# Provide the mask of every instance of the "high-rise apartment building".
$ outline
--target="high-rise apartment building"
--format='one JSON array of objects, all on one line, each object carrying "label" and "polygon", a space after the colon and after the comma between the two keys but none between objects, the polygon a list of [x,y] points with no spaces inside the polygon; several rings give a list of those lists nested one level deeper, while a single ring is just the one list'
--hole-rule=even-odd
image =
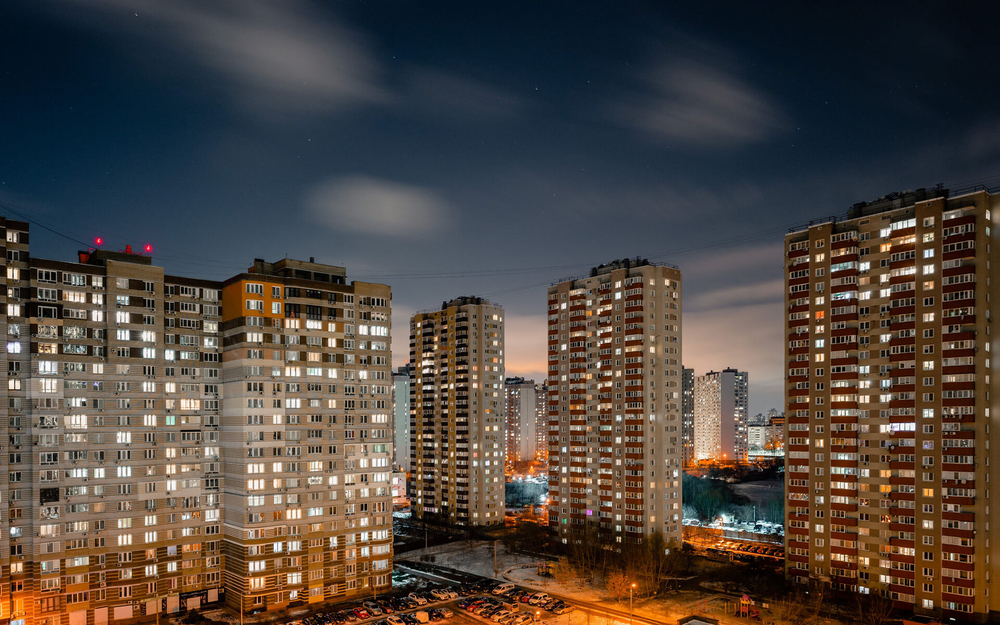
[{"label": "high-rise apartment building", "polygon": [[506,436],[505,459],[509,467],[515,463],[535,461],[536,452],[536,386],[534,380],[526,380],[520,377],[505,379],[506,412],[505,416],[506,426]]},{"label": "high-rise apartment building", "polygon": [[899,606],[947,618],[982,619],[1000,605],[1000,593],[987,593],[1000,555],[1000,542],[990,534],[990,502],[1000,480],[990,478],[991,466],[1000,466],[1000,445],[991,443],[991,416],[1000,416],[1000,398],[990,323],[1000,284],[995,271],[1000,259],[992,238],[1000,197],[983,189],[954,195],[941,188],[896,194],[851,208],[846,219],[816,223],[786,236],[787,381],[786,386],[786,573],[796,581],[823,580],[844,591],[888,594]]},{"label": "high-rise apartment building", "polygon": [[410,464],[410,376],[411,372],[408,364],[397,368],[393,376],[393,439],[394,443],[393,452],[393,459],[394,467],[404,471],[409,470]]},{"label": "high-rise apartment building", "polygon": [[687,467],[693,464],[695,458],[694,447],[694,370],[690,368],[682,368],[682,422],[681,429],[682,451],[682,465]]},{"label": "high-rise apartment building", "polygon": [[[97,250],[81,252],[77,263],[48,260],[29,255],[28,223],[0,220],[6,247],[5,291],[0,321],[7,337],[2,355],[8,373],[6,390],[1,480],[7,506],[0,525],[0,619],[49,625],[99,624],[184,609],[223,599],[248,609],[271,608],[370,591],[371,583],[388,587],[391,564],[391,517],[379,467],[388,462],[388,434],[381,427],[388,391],[379,381],[387,372],[389,287],[357,283],[345,285],[343,269],[288,260],[271,265],[257,261],[251,271],[221,283],[166,275],[145,255]],[[363,380],[366,395],[356,395],[353,386]],[[369,337],[354,344],[355,327]]]},{"label": "high-rise apartment building", "polygon": [[549,521],[564,541],[579,540],[591,529],[607,542],[638,542],[657,530],[668,540],[681,541],[681,273],[676,267],[631,258],[593,268],[589,276],[563,281],[548,288],[549,438]]},{"label": "high-rise apartment building", "polygon": [[535,427],[536,445],[535,460],[542,463],[547,467],[548,457],[548,409],[549,393],[546,381],[536,385],[535,392],[536,403],[535,406]]},{"label": "high-rise apartment building", "polygon": [[[392,537],[390,402],[390,287],[357,281],[347,284],[344,268],[287,259],[271,263],[257,259],[251,269],[223,282],[223,383],[222,440],[225,473],[223,533],[227,602],[271,609],[297,601],[316,602],[338,596],[367,593],[391,585]],[[177,304],[180,311],[187,307],[182,298]],[[183,332],[177,340],[184,346]]]},{"label": "high-rise apartment building", "polygon": [[412,509],[417,518],[431,516],[456,525],[493,525],[503,523],[505,514],[504,434],[504,316],[502,307],[478,297],[460,297],[442,304],[441,309],[418,312],[412,317],[410,327],[411,403],[410,443],[411,451],[411,478],[414,484]]},{"label": "high-rise apartment building", "polygon": [[720,372],[709,371],[705,376],[694,376],[694,456],[697,461],[730,462],[746,462],[748,450],[747,430],[748,424],[748,374],[734,369],[725,369]]}]

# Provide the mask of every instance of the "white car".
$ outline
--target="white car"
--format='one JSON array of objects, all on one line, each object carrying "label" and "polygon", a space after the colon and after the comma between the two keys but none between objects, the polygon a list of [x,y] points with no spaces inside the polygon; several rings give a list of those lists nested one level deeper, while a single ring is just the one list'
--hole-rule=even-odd
[{"label": "white car", "polygon": [[420,606],[427,604],[427,599],[415,593],[409,593],[408,598],[416,602]]},{"label": "white car", "polygon": [[386,620],[390,625],[405,625],[405,621],[401,617],[394,615],[389,615]]},{"label": "white car", "polygon": [[432,596],[439,600],[444,600],[449,598],[449,594],[447,591],[439,589],[434,589],[430,591]]},{"label": "white car", "polygon": [[501,610],[490,616],[490,620],[495,622],[499,622],[503,618],[512,613],[507,610]]}]

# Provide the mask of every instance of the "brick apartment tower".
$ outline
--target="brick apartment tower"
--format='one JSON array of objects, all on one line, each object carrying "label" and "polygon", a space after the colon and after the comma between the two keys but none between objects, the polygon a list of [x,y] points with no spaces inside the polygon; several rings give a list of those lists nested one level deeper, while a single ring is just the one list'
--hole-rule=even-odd
[{"label": "brick apartment tower", "polygon": [[681,273],[676,267],[649,263],[642,259],[627,259],[595,267],[587,277],[559,282],[548,289],[549,423],[549,522],[564,542],[581,539],[587,531],[596,530],[607,543],[637,542],[658,529],[667,540],[681,541]]},{"label": "brick apartment tower", "polygon": [[[147,255],[99,250],[81,252],[77,263],[31,257],[27,223],[0,219],[7,263],[0,321],[8,339],[1,354],[8,372],[5,401],[3,469],[0,474],[7,512],[0,522],[0,620],[45,625],[93,625],[191,608],[223,598],[251,609],[363,593],[372,581],[388,587],[392,555],[388,475],[349,469],[343,446],[348,371],[376,380],[388,353],[388,288],[380,285],[343,285],[343,269],[284,260],[268,275],[251,272],[222,283],[166,275]],[[380,339],[347,347],[344,330],[355,310],[380,316]],[[380,467],[389,451],[379,430],[353,431],[370,449],[353,461]],[[378,422],[381,388],[372,385],[368,410],[356,405],[355,418]],[[246,305],[264,300],[303,314],[289,315]],[[349,480],[366,483],[367,499],[343,485]],[[249,295],[248,284],[265,286],[264,295]],[[349,499],[369,510],[348,510]],[[311,313],[314,303],[324,307],[321,315]],[[261,409],[247,407],[250,400],[261,402]]]},{"label": "brick apartment tower", "polygon": [[953,194],[941,188],[896,194],[854,206],[843,220],[821,222],[786,236],[787,381],[786,386],[786,574],[796,581],[821,580],[845,591],[888,594],[900,607],[945,618],[983,619],[1000,604],[1000,594],[987,595],[1000,544],[990,533],[990,500],[996,498],[989,467],[1000,466],[1000,444],[991,444],[992,432],[1000,432],[991,419],[1000,416],[998,376],[993,373],[992,309],[1000,297],[992,239],[1000,196],[983,190]]},{"label": "brick apartment tower", "polygon": [[411,318],[410,331],[411,398],[410,447],[413,511],[416,518],[433,517],[449,524],[482,526],[502,524],[505,516],[504,487],[504,448],[505,440],[504,407],[504,315],[502,307],[476,297],[460,297],[442,304],[441,309],[419,312]]}]

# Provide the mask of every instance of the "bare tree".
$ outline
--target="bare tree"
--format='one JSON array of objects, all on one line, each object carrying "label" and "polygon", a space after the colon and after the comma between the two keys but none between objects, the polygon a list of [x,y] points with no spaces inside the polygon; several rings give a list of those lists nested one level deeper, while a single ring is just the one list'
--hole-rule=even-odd
[{"label": "bare tree", "polygon": [[860,625],[885,625],[894,620],[894,606],[892,600],[884,595],[876,592],[875,594],[857,594],[854,617]]},{"label": "bare tree", "polygon": [[813,617],[813,602],[799,591],[787,595],[770,603],[768,608],[775,625],[803,625]]},{"label": "bare tree", "polygon": [[565,585],[573,581],[577,576],[577,572],[566,557],[561,557],[556,564],[553,571],[553,576],[558,583],[562,585]]},{"label": "bare tree", "polygon": [[621,570],[616,569],[610,572],[605,582],[606,589],[617,602],[621,603],[624,598],[629,595],[631,589],[632,583],[626,574]]}]

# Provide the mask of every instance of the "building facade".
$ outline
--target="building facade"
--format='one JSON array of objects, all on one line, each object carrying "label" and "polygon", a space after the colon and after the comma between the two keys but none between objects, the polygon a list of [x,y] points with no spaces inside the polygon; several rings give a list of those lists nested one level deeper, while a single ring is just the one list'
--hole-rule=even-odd
[{"label": "building facade", "polygon": [[409,364],[396,368],[393,378],[393,392],[392,396],[393,404],[393,462],[396,469],[406,472],[410,466],[410,369]]},{"label": "building facade", "polygon": [[746,462],[748,453],[747,427],[748,415],[748,374],[734,369],[726,369],[720,372],[711,371],[704,375],[694,377],[694,456],[696,461],[729,462]]},{"label": "building facade", "polygon": [[559,282],[548,289],[549,439],[549,523],[564,541],[581,540],[591,531],[609,543],[638,542],[657,530],[668,540],[681,541],[681,273],[676,267],[629,259],[595,267],[587,277]]},{"label": "building facade", "polygon": [[[98,624],[180,610],[223,599],[253,610],[354,594],[373,583],[388,587],[391,567],[391,517],[348,513],[344,451],[341,447],[343,422],[343,392],[326,386],[352,369],[378,370],[378,365],[344,367],[343,358],[370,353],[371,346],[343,346],[349,298],[366,291],[379,293],[388,320],[388,286],[343,284],[343,269],[304,264],[340,278],[320,287],[338,300],[315,329],[310,316],[288,317],[243,307],[250,300],[244,285],[269,283],[284,290],[276,302],[299,307],[302,296],[284,288],[312,281],[246,274],[223,283],[169,276],[146,255],[98,250],[80,252],[78,262],[62,262],[30,256],[28,223],[0,220],[6,242],[5,299],[0,318],[7,340],[2,354],[7,369],[4,470],[0,471],[8,512],[2,516],[0,619],[48,625]],[[366,437],[374,458],[388,457],[388,440],[371,431]],[[381,500],[378,475],[366,473],[370,496],[364,499],[373,513]],[[365,545],[371,552],[366,558],[344,550],[348,544]],[[374,407],[356,412],[376,421]],[[324,354],[313,373],[313,352]],[[365,517],[365,537],[356,533]],[[325,346],[312,347],[317,335]],[[324,425],[310,425],[316,415]]]},{"label": "building facade", "polygon": [[505,379],[506,428],[505,439],[506,437],[505,457],[508,468],[516,463],[534,461],[536,457],[537,442],[536,431],[536,412],[537,402],[535,381],[517,377]]},{"label": "building facade", "polygon": [[998,466],[1000,446],[990,443],[1000,399],[993,365],[992,310],[998,296],[991,228],[1000,206],[997,195],[983,190],[953,195],[941,188],[897,194],[852,207],[846,219],[815,224],[786,236],[786,516],[786,574],[796,581],[823,580],[844,591],[888,594],[899,607],[945,618],[982,619],[996,609],[1000,596],[987,594],[1000,542],[990,541],[989,504],[997,479],[990,480],[990,466]]},{"label": "building facade", "polygon": [[410,440],[412,493],[412,511],[417,518],[431,517],[456,525],[493,525],[504,523],[504,448],[505,444],[504,403],[504,316],[502,307],[476,297],[462,297],[443,303],[441,309],[419,312],[411,318],[410,336],[411,390]]},{"label": "building facade", "polygon": [[682,463],[684,467],[692,466],[695,458],[694,447],[694,370],[689,368],[682,368],[682,421],[681,425],[682,455]]},{"label": "building facade", "polygon": [[535,424],[536,448],[535,460],[543,464],[547,471],[549,438],[548,435],[548,407],[549,395],[547,381],[540,384],[536,385],[535,392],[536,401],[535,408]]},{"label": "building facade", "polygon": [[779,449],[783,446],[784,432],[784,423],[777,424],[767,423],[765,424],[748,426],[748,443],[749,449],[754,451],[765,450],[774,450]]}]

